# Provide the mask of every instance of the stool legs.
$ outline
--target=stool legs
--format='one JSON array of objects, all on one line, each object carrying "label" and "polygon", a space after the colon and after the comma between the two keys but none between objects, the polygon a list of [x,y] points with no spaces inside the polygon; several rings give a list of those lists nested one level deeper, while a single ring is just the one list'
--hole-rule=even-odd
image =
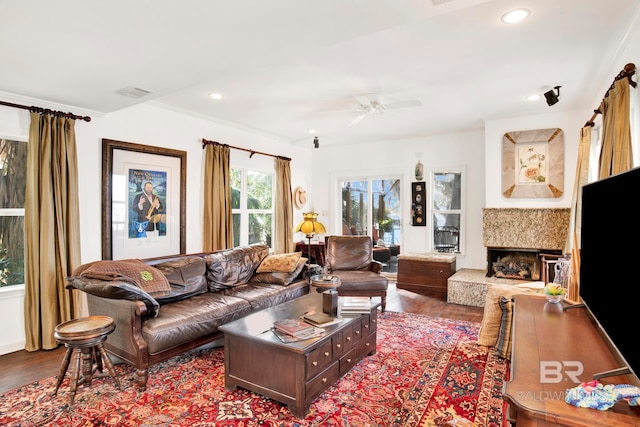
[{"label": "stool legs", "polygon": [[100,342],[91,347],[77,348],[72,348],[68,346],[60,369],[55,389],[52,395],[55,396],[65,377],[69,366],[71,366],[70,389],[70,407],[73,405],[78,386],[82,384],[91,384],[93,377],[94,369],[93,364],[96,363],[96,370],[102,373],[103,365],[106,365],[108,372],[113,379],[119,391],[121,388],[117,374],[113,365],[110,359]]},{"label": "stool legs", "polygon": [[[113,365],[111,360],[104,349],[101,343],[100,343],[95,346],[98,353],[99,351],[98,360],[103,361],[106,366],[109,373],[113,379],[115,383],[118,390],[121,390],[121,388],[118,377],[116,373]],[[103,365],[101,362],[99,366]]]}]

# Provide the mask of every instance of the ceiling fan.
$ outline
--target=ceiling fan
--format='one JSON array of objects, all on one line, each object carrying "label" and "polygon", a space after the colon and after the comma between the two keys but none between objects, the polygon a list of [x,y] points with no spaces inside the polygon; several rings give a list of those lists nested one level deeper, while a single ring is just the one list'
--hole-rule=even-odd
[{"label": "ceiling fan", "polygon": [[353,95],[354,99],[358,102],[358,107],[354,110],[359,113],[349,124],[348,126],[354,126],[367,116],[375,114],[376,115],[383,115],[387,110],[403,108],[420,107],[423,105],[421,101],[417,99],[390,103],[386,104],[382,101],[381,96],[376,94],[363,94],[361,95]]}]

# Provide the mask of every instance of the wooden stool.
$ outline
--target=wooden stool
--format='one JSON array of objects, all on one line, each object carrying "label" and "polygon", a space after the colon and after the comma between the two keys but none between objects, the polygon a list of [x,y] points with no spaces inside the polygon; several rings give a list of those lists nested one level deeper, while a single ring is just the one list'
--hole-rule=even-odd
[{"label": "wooden stool", "polygon": [[118,389],[120,389],[120,384],[112,363],[105,351],[102,344],[115,329],[115,324],[112,318],[107,316],[90,316],[62,323],[56,326],[54,336],[57,341],[65,345],[67,349],[61,367],[53,395],[55,396],[65,376],[71,360],[73,359],[71,366],[70,393],[70,408],[73,404],[78,385],[85,383],[90,385],[96,370],[102,373],[103,361],[106,366]]}]

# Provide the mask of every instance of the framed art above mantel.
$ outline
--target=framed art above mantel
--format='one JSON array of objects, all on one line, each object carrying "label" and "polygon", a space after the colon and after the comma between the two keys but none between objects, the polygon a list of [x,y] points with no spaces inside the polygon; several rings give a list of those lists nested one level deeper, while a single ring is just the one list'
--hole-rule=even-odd
[{"label": "framed art above mantel", "polygon": [[558,128],[508,132],[503,135],[502,152],[502,194],[507,198],[557,198],[562,196],[564,188],[564,132]]},{"label": "framed art above mantel", "polygon": [[186,151],[144,145],[106,139],[102,139],[103,170],[102,174],[102,259],[109,260],[139,258],[147,258],[186,253]]}]

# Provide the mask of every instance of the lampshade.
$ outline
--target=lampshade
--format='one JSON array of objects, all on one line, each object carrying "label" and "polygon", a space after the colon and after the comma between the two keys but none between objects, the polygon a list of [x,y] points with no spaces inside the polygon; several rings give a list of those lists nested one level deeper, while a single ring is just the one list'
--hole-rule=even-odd
[{"label": "lampshade", "polygon": [[301,232],[305,234],[309,238],[313,236],[313,235],[326,233],[326,229],[323,224],[317,221],[318,214],[314,212],[309,212],[307,213],[303,213],[304,220],[297,225],[294,230],[296,232]]}]

